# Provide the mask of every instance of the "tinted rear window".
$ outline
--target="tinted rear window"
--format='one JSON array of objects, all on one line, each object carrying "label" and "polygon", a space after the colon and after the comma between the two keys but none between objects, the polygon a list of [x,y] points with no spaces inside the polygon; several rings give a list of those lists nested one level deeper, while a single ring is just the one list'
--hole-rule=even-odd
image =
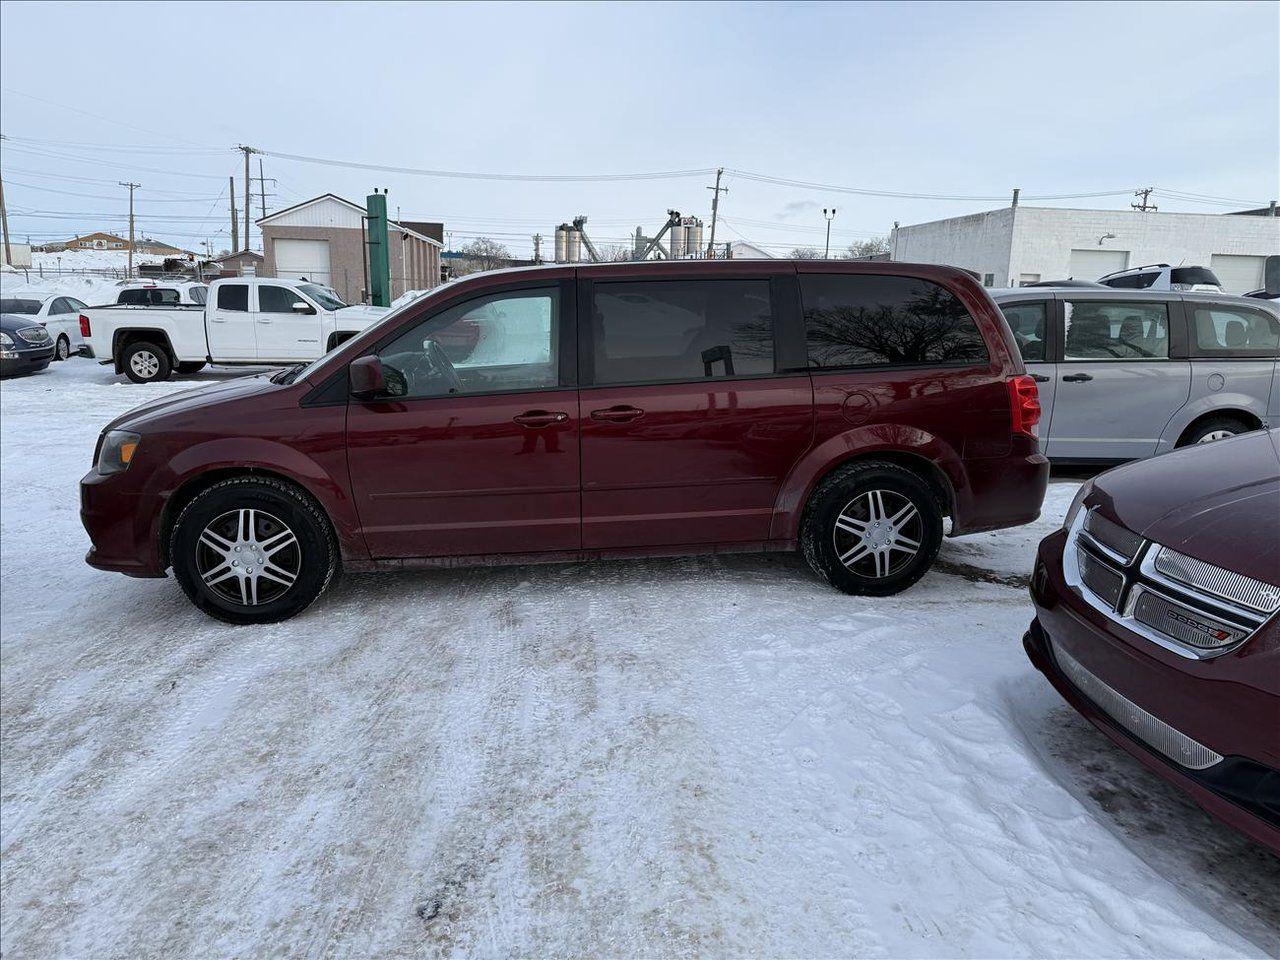
[{"label": "tinted rear window", "polygon": [[1159,271],[1127,275],[1101,281],[1106,286],[1119,289],[1147,289],[1155,283],[1159,276]]},{"label": "tinted rear window", "polygon": [[241,312],[248,312],[248,286],[244,284],[233,284],[231,285],[224,285],[217,288],[217,309]]},{"label": "tinted rear window", "polygon": [[1048,305],[1046,301],[1002,305],[1001,309],[1013,333],[1024,362],[1043,362],[1046,358],[1046,344]]},{"label": "tinted rear window", "polygon": [[769,280],[720,280],[596,282],[593,303],[594,381],[599,384],[698,380],[772,373],[774,369],[772,309]]},{"label": "tinted rear window", "polygon": [[150,294],[149,290],[142,288],[136,289],[128,289],[121,291],[118,297],[118,304],[127,305],[146,305],[150,303]]},{"label": "tinted rear window", "polygon": [[1194,356],[1274,356],[1280,353],[1280,319],[1258,311],[1216,305],[1192,307],[1192,321]]},{"label": "tinted rear window", "polygon": [[0,312],[27,315],[33,315],[38,313],[41,303],[39,300],[16,299],[4,299],[0,301]]},{"label": "tinted rear window", "polygon": [[1179,267],[1171,269],[1171,284],[1197,285],[1202,284],[1220,286],[1220,281],[1212,271],[1203,267]]},{"label": "tinted rear window", "polygon": [[889,276],[801,275],[800,280],[810,367],[823,369],[876,366],[976,363],[988,360],[987,348],[973,318],[956,297],[936,283],[914,278]]}]

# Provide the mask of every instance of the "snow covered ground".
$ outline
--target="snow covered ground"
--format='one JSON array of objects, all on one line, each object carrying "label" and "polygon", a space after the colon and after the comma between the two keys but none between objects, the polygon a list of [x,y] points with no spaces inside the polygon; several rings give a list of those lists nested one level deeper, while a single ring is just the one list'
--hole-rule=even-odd
[{"label": "snow covered ground", "polygon": [[847,598],[822,585],[793,557],[735,557],[348,577],[298,620],[267,628],[229,628],[198,615],[171,581],[134,581],[85,567],[76,491],[102,423],[134,404],[229,372],[139,388],[86,360],[0,386],[0,856],[0,948],[7,957],[483,955],[934,956],[1274,956],[1280,953],[1280,861],[1213,822],[1078,719],[1025,660],[1019,640],[1030,616],[1025,586],[1035,542],[1059,522],[1076,483],[1052,484],[1043,520],[1031,527],[947,542],[937,570],[905,595],[885,600]]}]

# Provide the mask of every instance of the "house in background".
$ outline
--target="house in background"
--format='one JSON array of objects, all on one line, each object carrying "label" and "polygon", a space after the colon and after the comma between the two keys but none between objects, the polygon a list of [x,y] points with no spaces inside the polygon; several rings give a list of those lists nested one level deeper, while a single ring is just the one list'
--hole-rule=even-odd
[{"label": "house in background", "polygon": [[[129,250],[129,242],[127,238],[104,232],[95,232],[77,236],[68,240],[47,243],[34,248],[40,252],[58,252],[82,250],[112,250],[124,252]],[[159,240],[143,237],[134,240],[134,252],[147,255],[164,256],[188,255],[190,252]]]},{"label": "house in background", "polygon": [[269,276],[264,269],[265,259],[263,255],[254,251],[242,250],[218,257],[215,261],[220,271],[219,276],[223,278],[246,276]]},{"label": "house in background", "polygon": [[1155,263],[1202,266],[1212,269],[1228,293],[1243,293],[1262,286],[1265,256],[1280,253],[1280,219],[1273,215],[1274,208],[1235,214],[1172,213],[1135,210],[1088,210],[1015,206],[915,225],[895,227],[890,236],[892,260],[953,265],[976,272],[986,287],[1013,287],[1043,280],[1075,279],[1092,281],[1112,272]]},{"label": "house in background", "polygon": [[[261,275],[297,280],[305,279],[331,286],[346,302],[355,303],[366,301],[368,286],[365,240],[365,207],[330,193],[308,200],[257,220],[263,234],[264,254]],[[388,221],[391,294],[393,299],[410,290],[427,290],[439,285],[443,224]]]}]

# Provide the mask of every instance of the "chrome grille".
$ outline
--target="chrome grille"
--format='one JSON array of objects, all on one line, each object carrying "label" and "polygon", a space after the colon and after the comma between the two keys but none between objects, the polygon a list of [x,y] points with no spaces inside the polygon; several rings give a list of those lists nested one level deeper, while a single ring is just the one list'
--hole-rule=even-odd
[{"label": "chrome grille", "polygon": [[1110,607],[1114,608],[1119,602],[1124,583],[1123,576],[1087,551],[1080,551],[1079,556],[1080,574],[1084,584]]},{"label": "chrome grille", "polygon": [[[1267,619],[1266,605],[1274,602],[1273,610],[1280,608],[1280,588],[1226,571],[1141,538],[1129,561],[1118,554],[1137,535],[1086,510],[1073,520],[1063,554],[1063,578],[1086,602],[1116,623],[1173,653],[1196,660],[1220,656],[1246,641]],[[1112,545],[1101,542],[1104,536]]]},{"label": "chrome grille", "polygon": [[1090,509],[1086,515],[1084,529],[1087,534],[1097,543],[1115,553],[1127,563],[1133,560],[1142,544],[1142,537],[1117,524],[1098,513],[1096,509]]},{"label": "chrome grille", "polygon": [[1209,564],[1162,546],[1155,555],[1154,565],[1156,570],[1177,581],[1204,591],[1220,598],[1242,604],[1260,612],[1270,614],[1280,609],[1280,587],[1253,579]]},{"label": "chrome grille", "polygon": [[1061,670],[1074,686],[1114,721],[1143,743],[1174,762],[1189,769],[1202,770],[1221,762],[1224,757],[1183,733],[1127,698],[1090,672],[1058,645],[1052,644],[1055,658]]},{"label": "chrome grille", "polygon": [[1129,605],[1130,617],[1174,639],[1200,649],[1214,649],[1233,644],[1245,638],[1251,631],[1212,616],[1139,585],[1134,587]]}]

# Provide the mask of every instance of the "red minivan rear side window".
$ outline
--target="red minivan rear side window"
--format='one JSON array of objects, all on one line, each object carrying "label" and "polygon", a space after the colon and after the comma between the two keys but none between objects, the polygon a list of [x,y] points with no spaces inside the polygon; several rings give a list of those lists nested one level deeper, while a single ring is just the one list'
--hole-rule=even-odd
[{"label": "red minivan rear side window", "polygon": [[940,365],[985,363],[989,358],[987,347],[972,316],[955,296],[938,284],[918,278],[878,275],[809,274],[800,277],[809,362],[812,369],[842,369],[862,367]]}]

